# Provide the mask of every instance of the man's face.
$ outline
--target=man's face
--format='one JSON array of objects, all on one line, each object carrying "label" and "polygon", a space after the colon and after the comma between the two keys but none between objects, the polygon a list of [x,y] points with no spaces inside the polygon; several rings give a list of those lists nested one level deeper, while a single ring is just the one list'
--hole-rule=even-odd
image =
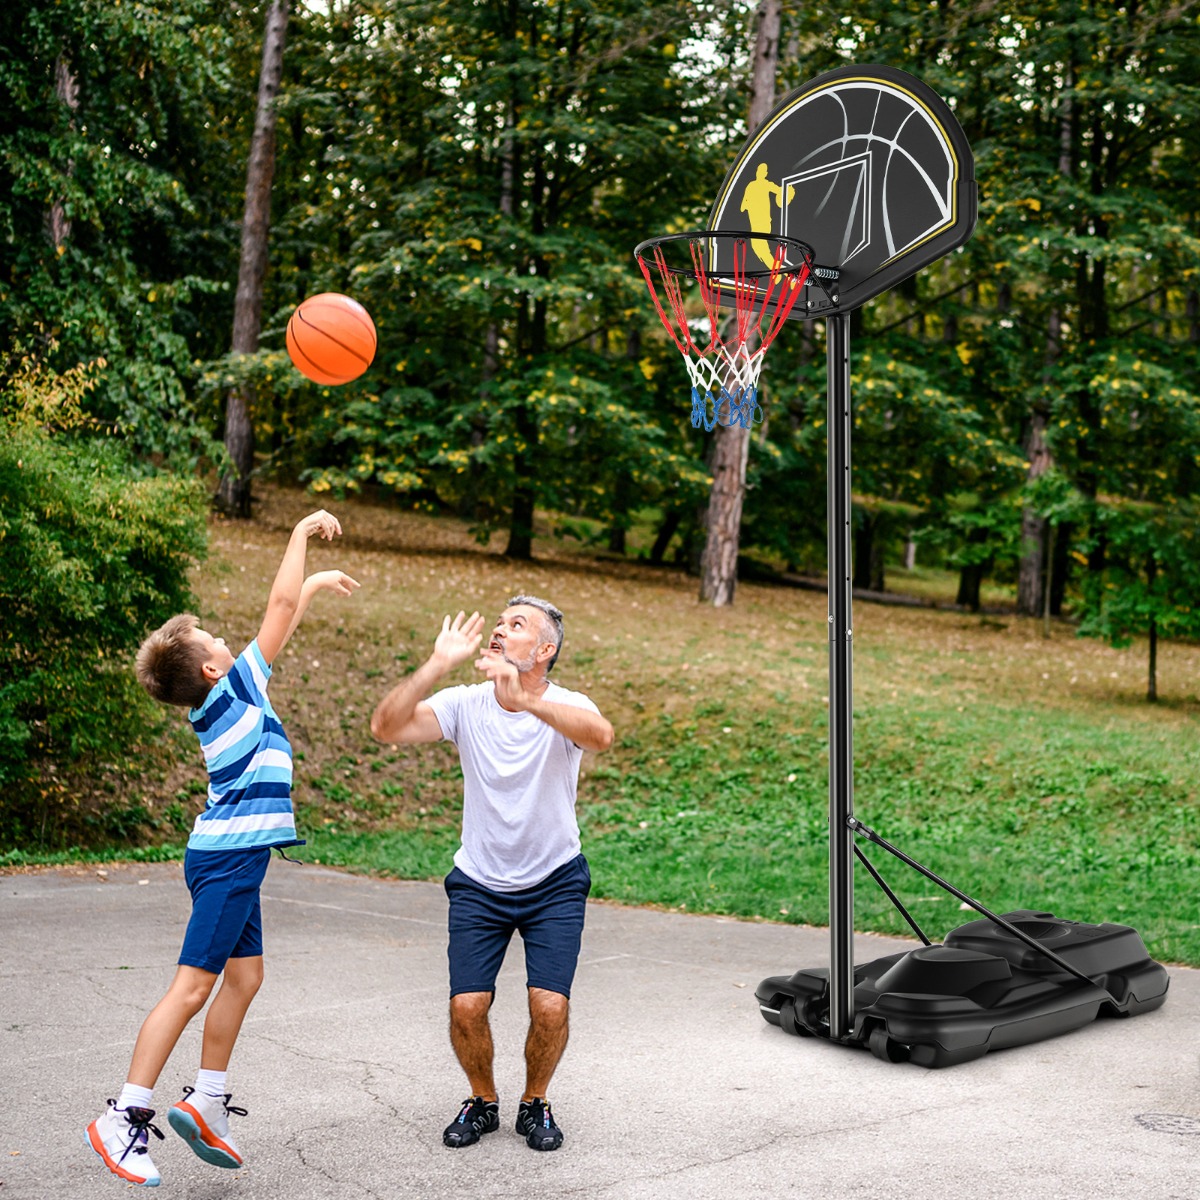
[{"label": "man's face", "polygon": [[488,653],[497,654],[522,672],[531,671],[537,660],[537,653],[540,647],[547,644],[544,635],[544,615],[539,609],[526,605],[517,605],[508,608],[500,615],[492,632],[487,648]]},{"label": "man's face", "polygon": [[193,632],[193,636],[203,649],[206,663],[215,666],[222,675],[226,674],[235,662],[234,657],[228,648],[223,638],[215,638],[205,630],[197,628]]}]

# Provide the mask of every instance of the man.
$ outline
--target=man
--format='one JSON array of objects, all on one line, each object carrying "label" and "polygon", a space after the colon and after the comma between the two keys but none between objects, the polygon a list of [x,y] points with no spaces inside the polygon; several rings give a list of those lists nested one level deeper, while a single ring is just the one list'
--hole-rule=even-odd
[{"label": "man", "polygon": [[[574,802],[583,750],[605,751],[613,741],[613,728],[589,699],[548,681],[563,640],[562,612],[544,599],[514,596],[497,621],[485,650],[479,652],[484,622],[480,614],[446,616],[429,660],[382,699],[370,723],[373,735],[385,743],[453,742],[459,750],[464,779],[462,842],[444,884],[449,898],[450,1037],[473,1093],[442,1135],[445,1146],[466,1147],[499,1127],[499,1105],[493,1074],[493,1045],[488,1016],[498,972],[514,930],[520,930],[525,946],[530,1024],[525,1050],[527,1079],[515,1126],[533,1150],[557,1150],[564,1140],[546,1097],[549,1082],[567,1044],[569,994],[578,958],[590,876],[580,845]],[[431,695],[439,680],[478,653],[476,668],[488,678],[484,683],[446,688]]]}]

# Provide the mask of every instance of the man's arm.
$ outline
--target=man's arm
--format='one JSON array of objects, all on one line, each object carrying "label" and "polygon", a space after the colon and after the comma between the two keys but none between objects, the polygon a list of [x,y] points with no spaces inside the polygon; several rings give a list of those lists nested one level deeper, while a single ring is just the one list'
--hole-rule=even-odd
[{"label": "man's arm", "polygon": [[519,672],[514,665],[495,655],[485,655],[477,661],[476,667],[495,684],[497,702],[510,711],[528,711],[583,749],[595,751],[604,751],[611,747],[615,732],[606,718],[591,709],[532,696],[521,686]]},{"label": "man's arm", "polygon": [[583,707],[539,698],[526,703],[525,709],[562,734],[582,749],[601,752],[610,748],[614,739],[614,732],[610,722],[598,713]]},{"label": "man's arm", "polygon": [[468,618],[460,611],[452,623],[449,615],[445,617],[431,657],[413,673],[398,684],[379,702],[371,721],[371,733],[377,740],[390,744],[409,744],[441,741],[443,733],[433,709],[424,702],[442,678],[459,665],[474,656],[481,639],[484,621],[477,611]]},{"label": "man's arm", "polygon": [[266,610],[257,638],[259,648],[266,663],[271,664],[287,640],[295,626],[298,611],[301,615],[300,603],[304,577],[307,544],[309,537],[316,533],[329,540],[342,533],[340,523],[324,509],[302,519],[293,530],[270,592]]}]

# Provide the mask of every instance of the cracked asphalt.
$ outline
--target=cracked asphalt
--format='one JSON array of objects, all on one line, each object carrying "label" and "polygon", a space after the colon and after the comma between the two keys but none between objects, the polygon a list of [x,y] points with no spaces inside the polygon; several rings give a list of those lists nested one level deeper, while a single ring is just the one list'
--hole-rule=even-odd
[{"label": "cracked asphalt", "polygon": [[[445,1150],[439,1137],[466,1091],[446,1034],[445,898],[439,884],[375,880],[275,861],[264,886],[267,979],[243,1029],[229,1076],[235,1102],[249,1110],[233,1127],[247,1164],[237,1173],[207,1167],[166,1127],[165,1110],[193,1078],[200,1047],[199,1020],[185,1033],[155,1093],[166,1141],[154,1143],[162,1194],[195,1200],[291,1200],[563,1196],[585,1200],[714,1200],[747,1197],[1093,1200],[1110,1197],[1193,1200],[1200,1192],[1200,1063],[1197,1050],[1200,972],[1175,968],[1165,1007],[1127,1021],[1103,1020],[1065,1036],[939,1071],[882,1063],[864,1052],[788,1036],[762,1021],[753,996],[760,978],[828,962],[828,934],[817,930],[591,904],[572,1005],[573,1037],[550,1094],[567,1142],[557,1154],[534,1154],[511,1128],[523,1081],[524,975],[519,940],[510,948],[493,1013],[502,1127],[466,1151]],[[83,1144],[83,1129],[122,1083],[137,1028],[171,976],[189,906],[180,864],[108,868],[106,880],[88,868],[0,876],[0,1200],[91,1200],[130,1191]],[[895,939],[861,937],[855,959],[865,961],[911,944]]]}]

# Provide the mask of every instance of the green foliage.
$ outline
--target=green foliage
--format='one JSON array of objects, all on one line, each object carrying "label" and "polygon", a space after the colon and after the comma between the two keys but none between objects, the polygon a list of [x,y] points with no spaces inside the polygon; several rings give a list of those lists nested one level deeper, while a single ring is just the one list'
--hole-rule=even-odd
[{"label": "green foliage", "polygon": [[[1107,499],[1097,504],[1091,525],[1093,547],[1103,547],[1104,568],[1089,573],[1085,585],[1080,635],[1102,637],[1113,646],[1124,647],[1147,635],[1193,639],[1200,637],[1200,515],[1195,504],[1172,502],[1160,505]],[[1151,674],[1149,696],[1156,699],[1156,685]]]},{"label": "green foliage", "polygon": [[[102,378],[98,368],[83,368],[59,378],[26,361],[13,376],[0,382],[0,712],[0,834],[7,843],[27,839],[54,840],[71,831],[77,799],[57,775],[77,762],[126,761],[126,750],[156,719],[153,707],[133,679],[131,656],[146,631],[192,603],[187,571],[206,550],[203,494],[194,482],[166,476],[145,477],[133,467],[119,442],[84,436],[88,421],[78,416],[82,395]],[[139,819],[127,809],[109,833],[127,835]],[[57,413],[58,430],[45,422]]]},{"label": "green foliage", "polygon": [[[187,391],[193,359],[212,355],[211,305],[228,291],[228,255],[237,248],[211,201],[238,191],[229,174],[229,122],[216,108],[230,95],[235,38],[228,28],[228,6],[202,0],[125,4],[35,0],[0,10],[0,323],[17,343],[46,356],[49,339],[55,344],[50,366],[66,371],[79,362],[104,357],[109,366],[88,401],[91,411],[129,442],[136,462],[166,459],[187,470],[213,453],[211,431],[196,423]],[[227,344],[228,318],[222,320],[218,336]]]}]

